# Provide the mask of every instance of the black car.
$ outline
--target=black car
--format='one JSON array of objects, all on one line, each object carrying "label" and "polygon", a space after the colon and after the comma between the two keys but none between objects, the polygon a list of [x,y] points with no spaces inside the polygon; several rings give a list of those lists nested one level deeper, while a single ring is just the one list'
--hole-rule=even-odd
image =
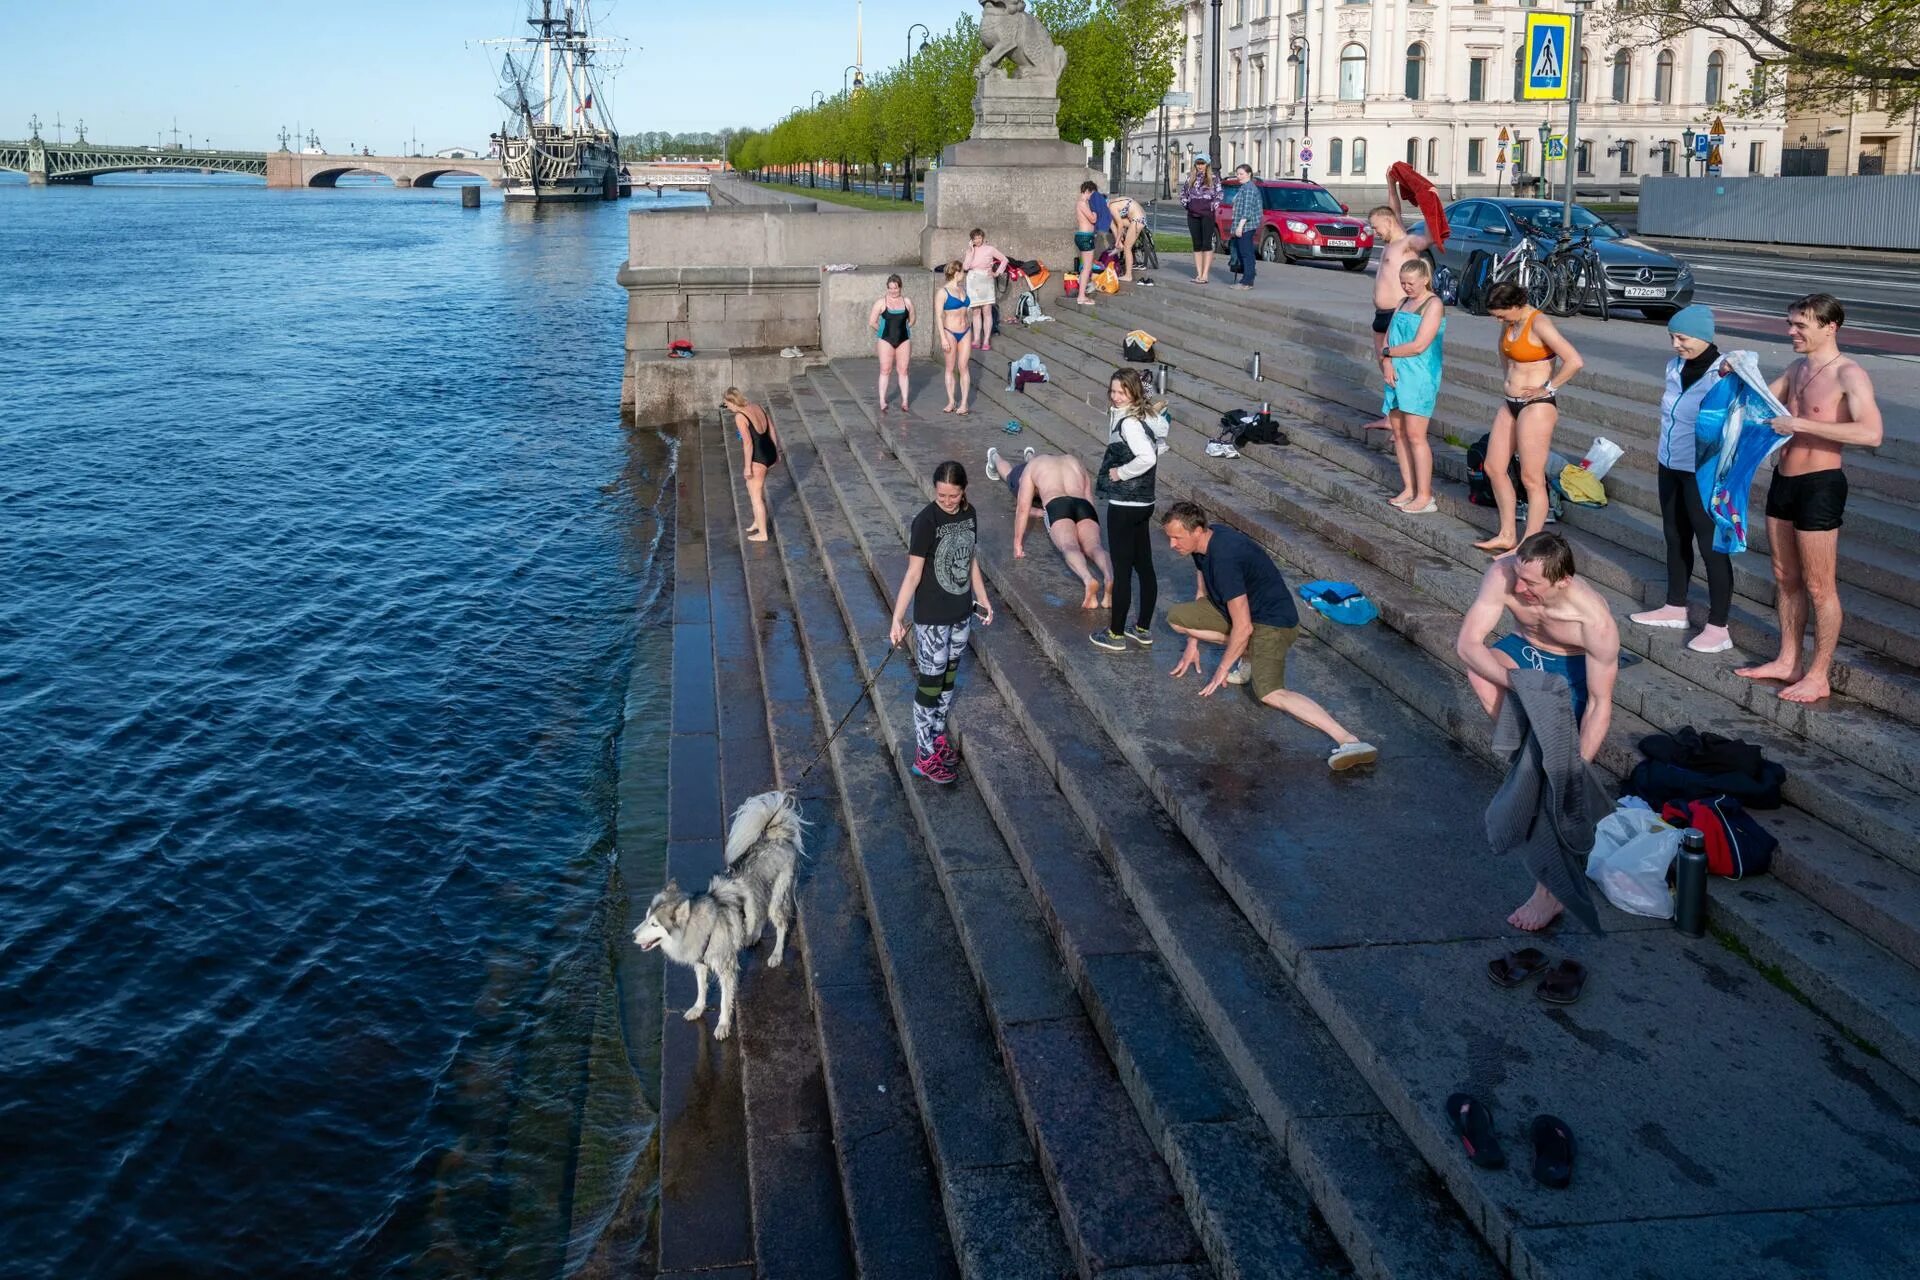
[{"label": "black car", "polygon": [[[1606,220],[1577,205],[1572,208],[1572,225],[1576,235],[1589,229],[1607,277],[1610,309],[1637,309],[1649,318],[1663,322],[1692,301],[1694,282],[1691,268],[1683,261],[1624,234]],[[1437,263],[1463,272],[1472,253],[1478,249],[1497,257],[1512,249],[1521,234],[1532,235],[1543,258],[1553,247],[1562,227],[1563,205],[1539,199],[1476,198],[1457,201],[1445,208],[1450,234],[1444,250],[1433,251]]]}]

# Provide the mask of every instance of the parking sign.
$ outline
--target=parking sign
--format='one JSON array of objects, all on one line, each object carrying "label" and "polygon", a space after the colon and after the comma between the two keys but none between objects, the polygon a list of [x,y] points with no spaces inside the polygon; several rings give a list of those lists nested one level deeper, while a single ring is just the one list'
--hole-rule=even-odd
[{"label": "parking sign", "polygon": [[1565,100],[1569,95],[1571,69],[1568,60],[1571,41],[1572,16],[1534,13],[1527,17],[1525,31],[1526,73],[1522,87],[1524,100]]}]

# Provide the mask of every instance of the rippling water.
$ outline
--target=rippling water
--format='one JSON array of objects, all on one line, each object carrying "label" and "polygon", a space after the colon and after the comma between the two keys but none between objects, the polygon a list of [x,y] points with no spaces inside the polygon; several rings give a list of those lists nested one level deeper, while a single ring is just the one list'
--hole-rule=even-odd
[{"label": "rippling water", "polygon": [[0,1072],[0,1270],[9,1275],[583,1275],[620,1269],[643,1252],[652,1186],[657,983],[620,941],[627,896],[614,843],[615,749],[632,669],[637,710],[667,709],[662,617],[670,582],[672,442],[617,420],[626,206],[461,211],[455,191],[266,192],[255,186],[150,180],[77,189],[0,186]]}]

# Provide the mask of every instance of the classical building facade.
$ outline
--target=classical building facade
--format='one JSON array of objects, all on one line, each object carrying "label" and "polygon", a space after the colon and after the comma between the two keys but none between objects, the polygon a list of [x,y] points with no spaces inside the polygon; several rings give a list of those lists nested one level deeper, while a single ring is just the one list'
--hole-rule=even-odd
[{"label": "classical building facade", "polygon": [[1789,173],[1836,175],[1910,174],[1917,172],[1915,142],[1920,133],[1920,112],[1909,111],[1895,117],[1884,110],[1879,92],[1860,92],[1847,105],[1827,104],[1818,107],[1792,106],[1792,93],[1783,139]]},{"label": "classical building facade", "polygon": [[[1541,172],[1540,125],[1565,132],[1567,104],[1522,101],[1519,88],[1528,4],[1390,0],[1223,0],[1221,15],[1220,127],[1224,166],[1249,162],[1263,177],[1308,176],[1338,190],[1378,188],[1390,163],[1409,160],[1449,193],[1485,192]],[[1633,187],[1645,176],[1685,171],[1682,132],[1724,120],[1723,172],[1729,176],[1778,174],[1784,129],[1782,117],[1738,117],[1731,101],[1751,73],[1751,62],[1736,44],[1697,31],[1655,47],[1615,47],[1597,22],[1588,21],[1573,87],[1581,102],[1574,180],[1586,188]],[[1161,150],[1162,120],[1150,118],[1127,141],[1126,174],[1138,190],[1153,184],[1164,168],[1177,173],[1209,145],[1213,5],[1197,0],[1186,7],[1184,48],[1175,70],[1173,90],[1193,95],[1190,106],[1167,109]],[[1563,162],[1551,161],[1544,176],[1556,187],[1566,176]],[[1310,117],[1313,156],[1302,162]],[[1541,11],[1571,11],[1550,2]]]}]

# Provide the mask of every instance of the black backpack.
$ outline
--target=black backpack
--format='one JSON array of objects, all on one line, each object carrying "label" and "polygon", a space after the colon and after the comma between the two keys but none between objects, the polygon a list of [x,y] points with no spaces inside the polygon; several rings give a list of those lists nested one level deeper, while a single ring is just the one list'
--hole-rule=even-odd
[{"label": "black backpack", "polygon": [[[1484,434],[1467,449],[1466,459],[1469,500],[1472,504],[1487,507],[1493,507],[1497,504],[1485,467],[1485,460],[1490,437]],[[1517,459],[1512,468],[1513,479],[1518,483]]]},{"label": "black backpack", "polygon": [[1287,438],[1274,421],[1270,413],[1251,409],[1238,409],[1223,413],[1219,421],[1222,428],[1220,440],[1230,440],[1236,448],[1252,443],[1283,445],[1288,443]]},{"label": "black backpack", "polygon": [[1490,279],[1494,258],[1484,250],[1475,250],[1469,257],[1466,267],[1459,277],[1457,288],[1458,305],[1473,314],[1483,316],[1488,314],[1486,295],[1491,286]]}]

